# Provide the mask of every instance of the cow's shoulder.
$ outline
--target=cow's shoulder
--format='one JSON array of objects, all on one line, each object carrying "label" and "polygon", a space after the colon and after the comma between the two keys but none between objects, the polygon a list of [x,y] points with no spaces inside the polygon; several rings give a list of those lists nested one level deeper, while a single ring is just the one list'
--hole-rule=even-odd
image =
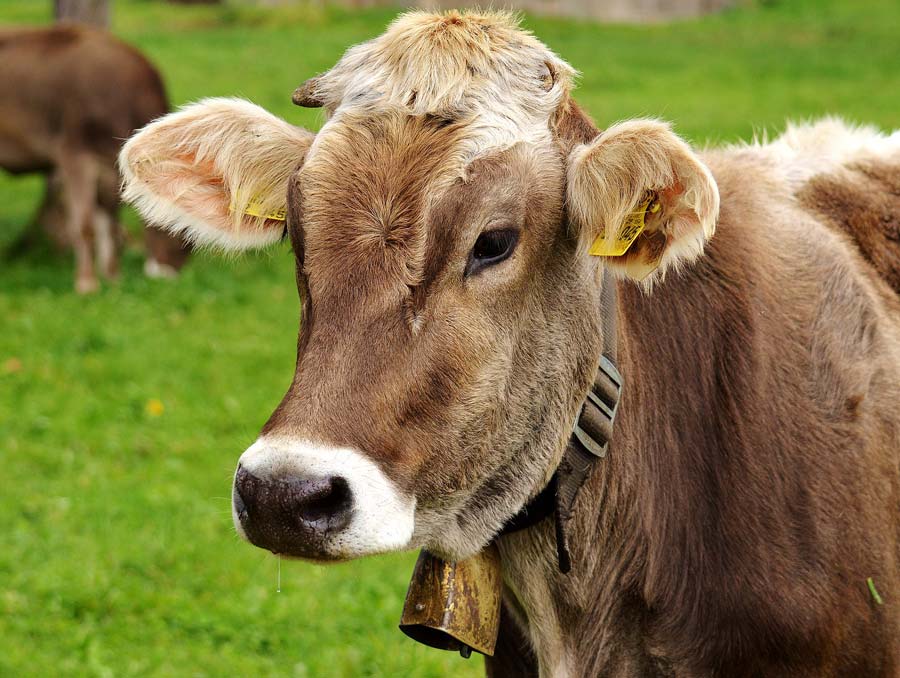
[{"label": "cow's shoulder", "polygon": [[837,170],[813,176],[797,193],[797,198],[806,210],[820,217],[829,227],[847,234],[865,258],[896,293],[900,294],[900,153],[893,158],[877,157],[865,157],[854,160]]}]

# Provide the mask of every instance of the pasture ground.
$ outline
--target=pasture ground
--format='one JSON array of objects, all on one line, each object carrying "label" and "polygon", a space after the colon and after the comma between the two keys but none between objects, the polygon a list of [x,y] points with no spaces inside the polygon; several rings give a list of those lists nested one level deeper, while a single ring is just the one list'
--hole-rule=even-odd
[{"label": "pasture ground", "polygon": [[[396,555],[331,567],[284,563],[281,593],[277,593],[275,558],[239,542],[229,522],[229,481],[236,459],[277,404],[291,377],[298,316],[292,258],[286,245],[262,255],[226,260],[204,255],[195,258],[178,281],[148,281],[141,274],[142,257],[134,245],[124,259],[122,281],[86,299],[72,293],[72,262],[44,251],[0,265],[0,665],[1,676],[480,676],[482,662],[420,647],[395,630],[414,554]],[[777,131],[786,119],[833,113],[887,127],[900,127],[900,5],[894,0],[772,0],[744,5],[718,16],[670,25],[622,27],[527,17],[525,23],[584,74],[577,97],[601,125],[639,115],[662,116],[697,143],[745,140],[758,130]],[[162,69],[174,104],[212,95],[242,95],[297,124],[318,128],[319,114],[291,106],[290,93],[302,80],[330,66],[348,45],[378,34],[394,13],[387,10],[343,11],[305,6],[276,9],[177,7],[147,0],[115,1],[114,31],[143,49]],[[10,244],[39,200],[39,181],[0,177],[0,249]],[[37,23],[49,20],[50,0],[2,0],[0,23]],[[137,239],[136,218],[125,215]]]}]

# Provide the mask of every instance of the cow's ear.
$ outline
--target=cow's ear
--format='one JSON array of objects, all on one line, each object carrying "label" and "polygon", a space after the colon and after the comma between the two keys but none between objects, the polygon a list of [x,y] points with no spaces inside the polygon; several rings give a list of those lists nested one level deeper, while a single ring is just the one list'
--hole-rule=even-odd
[{"label": "cow's ear", "polygon": [[672,132],[668,125],[654,120],[637,120],[618,124],[606,130],[589,143],[578,146],[571,152],[568,173],[567,201],[571,220],[580,233],[583,244],[592,254],[604,257],[606,264],[615,271],[637,280],[653,280],[671,267],[696,258],[714,232],[719,210],[719,196],[716,184],[709,170],[685,142]]},{"label": "cow's ear", "polygon": [[151,123],[135,134],[121,149],[119,164],[123,179],[123,198],[133,204],[148,222],[158,225],[195,243],[233,250],[261,247],[279,240],[284,232],[288,178],[303,162],[314,137],[312,133],[291,125],[249,102],[237,99],[209,99],[188,106]]}]

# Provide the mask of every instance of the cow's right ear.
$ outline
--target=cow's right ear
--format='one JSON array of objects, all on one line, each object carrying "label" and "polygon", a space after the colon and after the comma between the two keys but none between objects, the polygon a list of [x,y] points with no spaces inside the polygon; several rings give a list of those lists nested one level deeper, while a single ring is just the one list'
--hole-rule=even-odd
[{"label": "cow's right ear", "polygon": [[302,164],[315,134],[289,124],[250,102],[238,99],[207,99],[156,120],[135,134],[122,148],[119,159],[123,182],[123,198],[134,205],[146,220],[199,244],[234,250],[262,247],[279,240],[284,232],[288,179]]}]

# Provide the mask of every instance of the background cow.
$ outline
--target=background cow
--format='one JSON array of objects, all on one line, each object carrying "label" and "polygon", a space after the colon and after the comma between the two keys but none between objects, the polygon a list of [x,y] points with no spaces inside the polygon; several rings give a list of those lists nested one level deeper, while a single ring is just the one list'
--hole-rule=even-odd
[{"label": "background cow", "polygon": [[[117,277],[120,240],[118,178],[115,163],[122,141],[136,129],[167,112],[168,105],[159,73],[139,52],[102,31],[86,27],[61,25],[49,28],[0,30],[0,166],[12,173],[42,172],[48,175],[45,198],[32,227],[43,224],[57,243],[73,247],[76,255],[76,290],[87,293],[98,288],[96,265],[105,277]],[[182,241],[151,227],[145,232],[148,255],[146,270],[151,275],[173,275],[184,263],[189,253]]]},{"label": "background cow", "polygon": [[[152,124],[130,140],[121,153],[128,195],[148,219],[199,241],[237,250],[276,242],[286,230],[278,210],[285,208],[303,307],[295,379],[256,443],[241,456],[234,484],[234,520],[240,535],[278,554],[327,561],[422,546],[449,559],[467,558],[497,539],[512,624],[525,632],[541,675],[895,676],[900,666],[900,615],[892,601],[900,586],[900,411],[900,300],[882,276],[898,267],[884,246],[897,224],[900,138],[832,122],[795,128],[773,143],[698,153],[658,121],[629,121],[600,132],[570,99],[572,69],[504,15],[410,14],[400,18],[382,37],[351,49],[334,69],[297,90],[296,102],[325,107],[329,120],[315,137],[239,100],[207,100]],[[618,363],[626,381],[611,449],[578,497],[571,574],[558,572],[552,520],[498,539],[501,527],[544,487],[559,462],[605,344],[598,310],[604,270],[618,275]],[[649,193],[659,204],[625,255],[590,257],[589,246],[613,243]],[[865,259],[857,243],[874,243]]]}]

